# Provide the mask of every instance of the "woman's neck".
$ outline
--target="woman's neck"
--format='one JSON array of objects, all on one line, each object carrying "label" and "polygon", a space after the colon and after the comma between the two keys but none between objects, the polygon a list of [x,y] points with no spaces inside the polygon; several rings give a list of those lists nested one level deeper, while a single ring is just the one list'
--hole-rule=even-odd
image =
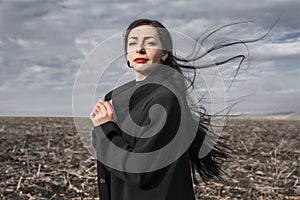
[{"label": "woman's neck", "polygon": [[155,71],[156,71],[157,67],[158,66],[154,67],[150,70],[139,71],[135,70],[134,73],[135,71],[135,77],[136,81],[141,81],[146,79],[149,75]]},{"label": "woman's neck", "polygon": [[135,76],[135,80],[137,81],[141,81],[145,79],[146,79],[147,75],[142,75],[144,74],[138,73],[136,71]]}]

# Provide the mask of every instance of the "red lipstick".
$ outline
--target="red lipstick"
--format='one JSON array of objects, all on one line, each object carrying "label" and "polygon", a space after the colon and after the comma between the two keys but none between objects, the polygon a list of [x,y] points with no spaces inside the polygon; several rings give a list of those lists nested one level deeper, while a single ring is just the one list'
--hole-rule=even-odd
[{"label": "red lipstick", "polygon": [[144,63],[148,61],[147,59],[143,58],[138,58],[134,59],[134,62],[139,63]]}]

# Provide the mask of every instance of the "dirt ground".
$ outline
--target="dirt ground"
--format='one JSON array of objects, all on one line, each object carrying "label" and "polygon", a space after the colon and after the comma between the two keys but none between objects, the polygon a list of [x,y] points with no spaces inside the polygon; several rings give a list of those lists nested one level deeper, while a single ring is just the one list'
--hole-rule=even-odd
[{"label": "dirt ground", "polygon": [[[1,199],[54,199],[98,199],[96,172],[95,160],[83,146],[75,128],[73,118],[51,117],[0,117],[0,159],[1,163],[0,190]],[[300,199],[300,120],[241,119],[229,119],[223,135],[228,140],[228,144],[237,152],[223,166],[228,175],[224,183],[217,183],[213,182],[207,185],[203,183],[199,186],[195,186],[196,196],[200,199]]]}]

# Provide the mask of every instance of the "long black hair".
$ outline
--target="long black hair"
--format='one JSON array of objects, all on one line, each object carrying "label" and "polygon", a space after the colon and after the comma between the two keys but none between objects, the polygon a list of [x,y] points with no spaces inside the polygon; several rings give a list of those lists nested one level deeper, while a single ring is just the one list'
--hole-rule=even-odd
[{"label": "long black hair", "polygon": [[[213,35],[227,27],[249,22],[249,21],[233,23],[225,25],[210,31],[196,39],[196,43],[200,44],[200,46],[195,44],[192,53],[184,58],[174,55],[173,50],[173,44],[170,32],[166,28],[163,24],[156,20],[144,19],[138,19],[130,24],[127,29],[124,36],[125,48],[125,52],[127,52],[128,37],[131,30],[139,26],[146,25],[156,27],[161,41],[163,50],[168,51],[168,56],[166,60],[161,62],[162,64],[170,67],[181,73],[186,79],[188,84],[186,89],[194,87],[197,73],[196,70],[216,66],[224,65],[234,60],[238,60],[238,66],[233,77],[235,78],[242,65],[246,58],[247,54],[239,54],[230,56],[221,60],[217,61],[212,64],[205,64],[195,65],[193,61],[198,61],[213,52],[229,46],[240,45],[244,45],[248,53],[248,49],[246,44],[258,41],[262,39],[270,32],[273,27],[265,34],[259,38],[248,40],[229,40],[217,43],[213,45],[205,51],[200,51],[201,45]],[[217,115],[210,115],[201,104],[201,99],[197,100],[198,104],[189,109],[191,109],[193,113],[196,113],[198,124],[198,131],[189,149],[190,158],[194,183],[199,184],[195,175],[196,170],[198,172],[202,180],[206,182],[211,179],[222,180],[222,176],[226,173],[222,170],[221,165],[228,157],[232,153],[232,149],[227,146],[223,137],[216,137],[216,134],[209,128],[212,126],[211,119]],[[202,148],[211,149],[204,157],[200,158],[199,153]],[[192,72],[193,76],[192,77],[184,76],[183,70]]]}]

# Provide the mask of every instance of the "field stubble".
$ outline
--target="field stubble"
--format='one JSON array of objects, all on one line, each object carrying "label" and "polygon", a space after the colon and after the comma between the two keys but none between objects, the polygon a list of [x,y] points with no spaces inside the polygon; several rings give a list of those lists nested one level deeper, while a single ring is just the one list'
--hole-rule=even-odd
[{"label": "field stubble", "polygon": [[[83,146],[75,128],[73,118],[55,117],[0,117],[0,139],[1,144],[0,159],[1,163],[0,190],[1,199],[74,199],[98,199],[96,169],[95,160]],[[224,163],[223,169],[228,175],[224,183],[211,182],[207,185],[203,183],[195,187],[196,196],[200,199],[300,199],[300,169],[299,165],[300,159],[300,120],[245,119],[229,119],[226,124],[223,135],[235,152],[229,160]]]}]

